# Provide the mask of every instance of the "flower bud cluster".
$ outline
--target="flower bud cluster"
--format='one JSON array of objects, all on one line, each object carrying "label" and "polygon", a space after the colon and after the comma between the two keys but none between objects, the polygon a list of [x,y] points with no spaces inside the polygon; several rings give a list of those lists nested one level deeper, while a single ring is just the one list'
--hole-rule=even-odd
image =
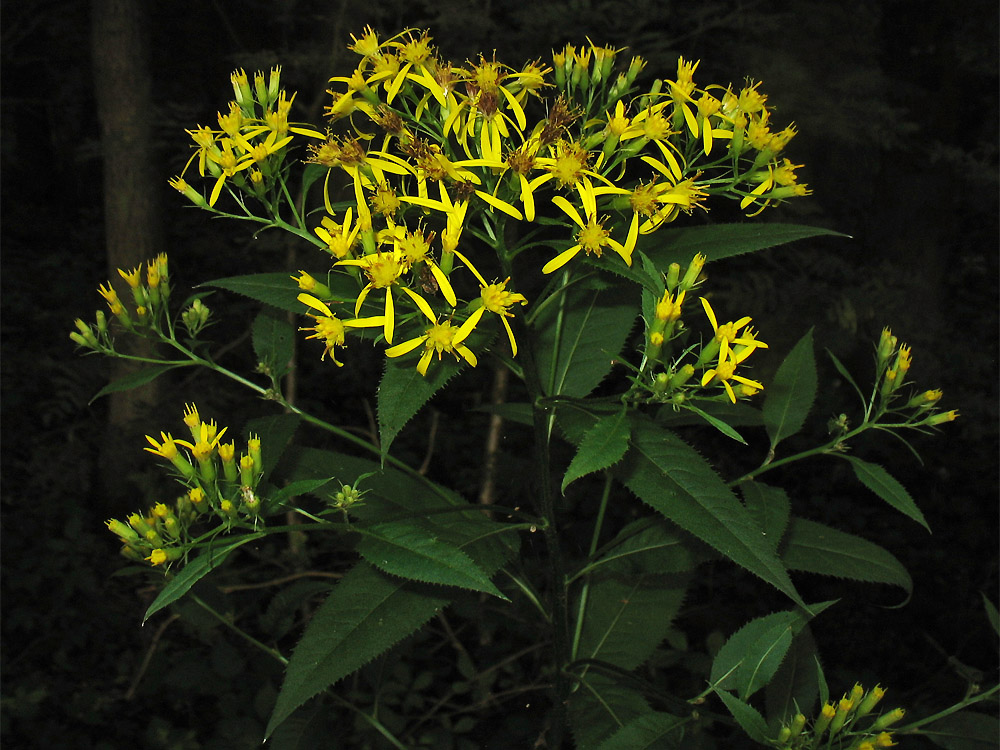
[{"label": "flower bud cluster", "polygon": [[886,729],[901,720],[905,712],[900,707],[881,715],[862,730],[856,724],[871,714],[886,692],[879,685],[867,691],[859,684],[855,684],[851,691],[838,701],[828,702],[823,705],[815,721],[809,726],[806,716],[801,713],[796,714],[791,721],[782,725],[774,744],[780,750],[804,750],[829,746],[836,738],[844,750],[873,750],[895,746],[897,744]]},{"label": "flower bud cluster", "polygon": [[937,405],[944,393],[939,389],[935,389],[912,393],[902,406],[892,406],[901,394],[901,389],[909,383],[905,380],[912,364],[911,348],[897,339],[888,328],[883,328],[876,349],[876,384],[880,407],[883,411],[905,412],[905,427],[931,427],[956,420],[959,415],[957,410],[942,412],[938,410]]},{"label": "flower bud cluster", "polygon": [[[117,269],[130,291],[131,301],[127,303],[122,301],[111,282],[99,286],[98,291],[106,302],[113,317],[128,331],[142,333],[151,329],[156,330],[168,316],[168,304],[171,290],[167,255],[162,253],[145,263],[145,273],[142,264],[131,270]],[[80,318],[75,321],[76,330],[68,336],[77,344],[91,350],[108,353],[115,349],[110,333],[106,314],[99,309],[94,324],[88,324]]]},{"label": "flower bud cluster", "polygon": [[248,439],[246,449],[237,461],[235,441],[221,442],[227,428],[219,429],[214,421],[203,422],[195,405],[191,404],[185,408],[184,421],[192,440],[175,439],[168,433],[160,432],[160,440],[145,436],[150,445],[146,450],[169,461],[185,490],[172,505],[157,503],[144,514],[134,513],[124,521],[110,519],[105,524],[123,543],[122,554],[129,558],[159,566],[181,559],[197,538],[192,531],[197,523],[213,519],[228,528],[236,523],[257,523],[265,511],[264,503],[256,493],[263,471],[260,439],[253,435]]}]

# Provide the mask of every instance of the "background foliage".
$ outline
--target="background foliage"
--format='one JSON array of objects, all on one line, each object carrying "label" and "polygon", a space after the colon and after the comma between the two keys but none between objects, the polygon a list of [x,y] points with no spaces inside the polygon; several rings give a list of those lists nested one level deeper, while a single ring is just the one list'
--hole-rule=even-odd
[{"label": "background foliage", "polygon": [[[772,100],[800,126],[795,153],[815,194],[772,215],[773,220],[820,225],[853,235],[854,241],[818,238],[754,256],[754,266],[738,257],[710,268],[715,296],[752,316],[775,352],[787,351],[816,321],[819,341],[858,371],[868,371],[870,343],[885,323],[915,348],[922,382],[939,384],[963,417],[941,438],[917,442],[928,465],[881,443],[873,460],[908,471],[905,480],[934,530],[932,537],[859,492],[847,462],[779,479],[811,502],[810,518],[877,541],[900,559],[916,581],[913,600],[900,610],[896,590],[876,585],[853,588],[833,619],[813,623],[834,681],[891,684],[896,702],[913,708],[959,694],[969,671],[996,679],[997,651],[982,614],[981,591],[997,599],[997,254],[997,11],[994,3],[967,3],[957,12],[934,3],[554,2],[511,11],[503,4],[457,2],[364,4],[344,2],[172,3],[147,7],[155,149],[133,157],[154,162],[164,197],[187,149],[183,127],[211,115],[225,97],[232,67],[263,68],[281,62],[288,88],[322,93],[329,75],[346,70],[343,42],[362,25],[427,27],[456,60],[496,48],[505,59],[527,59],[588,35],[596,42],[629,46],[659,68],[671,69],[678,54],[701,60],[706,79],[762,78]],[[32,0],[3,7],[3,184],[3,596],[2,733],[10,745],[53,746],[72,736],[76,747],[255,747],[280,684],[281,669],[237,640],[192,603],[136,627],[154,592],[139,579],[111,578],[120,565],[101,521],[143,505],[159,477],[142,453],[141,435],[163,426],[164,413],[147,414],[121,432],[103,426],[86,402],[106,381],[103,362],[75,358],[65,332],[72,317],[95,306],[94,283],[108,275],[103,250],[99,136],[87,39],[88,4]],[[433,680],[460,692],[515,689],[532,670],[531,651],[484,680],[473,680],[461,653],[412,661],[449,638],[443,618],[350,679],[358,697],[383,689],[387,716],[413,698],[401,687]],[[295,251],[266,235],[257,240],[185,210],[175,198],[164,199],[164,224],[173,267],[197,281],[268,269]],[[474,497],[483,445],[453,436],[483,434],[488,416],[473,412],[482,385],[471,376],[399,434],[393,452],[419,466],[425,455],[421,432],[434,421],[439,441],[427,461],[427,473]],[[671,635],[711,648],[750,619],[775,610],[721,572],[689,597]],[[228,591],[225,574],[199,594],[210,601],[219,586],[237,601],[232,617],[263,612],[255,626],[290,644],[298,635],[290,629],[333,581],[301,579],[274,603],[265,589]],[[349,367],[308,398],[339,403],[343,425],[368,425],[372,406],[362,399],[379,373]],[[250,573],[277,563],[291,571],[331,565],[292,544],[250,548]],[[251,403],[228,403],[232,393],[203,377],[197,399],[204,412],[231,414],[234,422],[258,416]],[[129,456],[129,476],[105,477],[99,455],[111,441]],[[180,372],[159,396],[172,418],[193,387]],[[821,393],[815,413],[834,416],[850,398],[846,386]],[[251,342],[234,336],[226,364],[253,366]],[[810,581],[810,602],[844,595],[834,581]],[[521,477],[516,456],[500,451],[501,476]],[[497,639],[500,619],[485,616],[480,638]],[[497,735],[493,747],[516,747],[524,738]],[[325,96],[299,103],[312,120]],[[233,294],[233,332],[247,314]],[[509,500],[523,490],[516,479],[499,491]],[[781,359],[758,363],[765,382]],[[821,357],[821,384],[835,374]],[[299,365],[308,373],[321,365],[305,356]],[[734,621],[718,620],[720,597]],[[478,607],[474,596],[455,607]]]}]

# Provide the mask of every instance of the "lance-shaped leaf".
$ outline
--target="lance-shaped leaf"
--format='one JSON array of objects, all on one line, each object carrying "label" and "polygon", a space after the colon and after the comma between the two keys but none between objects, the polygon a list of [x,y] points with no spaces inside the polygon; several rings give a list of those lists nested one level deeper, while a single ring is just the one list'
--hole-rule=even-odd
[{"label": "lance-shaped leaf", "polygon": [[931,531],[922,513],[904,486],[879,465],[867,462],[852,456],[842,456],[850,462],[857,478],[869,489],[897,510],[919,523],[929,531]]},{"label": "lance-shaped leaf", "polygon": [[640,236],[637,248],[645,252],[660,270],[665,270],[673,261],[684,267],[695,254],[701,253],[711,261],[756,251],[816,236],[849,236],[827,229],[800,225],[772,223],[744,223],[740,224],[719,224],[702,226],[662,229],[654,234]]},{"label": "lance-shaped leaf", "polygon": [[767,384],[762,408],[764,423],[770,439],[772,449],[783,439],[797,433],[802,427],[816,396],[817,378],[815,359],[813,349],[812,329],[810,329],[791,350],[778,369],[772,382]]},{"label": "lance-shaped leaf", "polygon": [[178,367],[191,366],[196,363],[190,362],[172,364],[147,367],[127,375],[108,384],[92,397],[87,404],[91,404],[99,398],[110,393],[125,391],[147,384],[167,372]]},{"label": "lance-shaped leaf", "polygon": [[487,575],[464,552],[450,544],[428,535],[427,530],[406,522],[392,522],[364,528],[354,527],[363,536],[356,549],[369,563],[390,574],[426,583],[455,586],[487,593],[508,600],[492,583]]},{"label": "lance-shaped leaf", "polygon": [[883,548],[864,539],[809,520],[793,517],[789,525],[782,558],[790,570],[817,573],[867,582],[885,583],[901,586],[909,595],[912,591],[912,581],[907,571],[895,557]]},{"label": "lance-shaped leaf", "polygon": [[752,740],[763,745],[770,745],[767,725],[762,715],[753,707],[725,690],[718,690],[717,694],[740,726]]},{"label": "lance-shaped leaf", "polygon": [[449,603],[449,597],[432,595],[427,587],[401,579],[389,578],[366,564],[359,564],[343,577],[311,619],[289,662],[285,678],[265,733],[266,738],[301,705],[334,683],[363,666],[413,632]]},{"label": "lance-shaped leaf", "polygon": [[630,427],[626,409],[622,409],[614,414],[601,417],[584,436],[574,457],[566,471],[562,484],[563,493],[572,481],[588,474],[610,467],[621,459],[627,449]]},{"label": "lance-shaped leaf", "polygon": [[789,596],[796,604],[805,607],[772,545],[762,537],[760,528],[744,507],[707,462],[692,448],[675,435],[644,418],[637,418],[633,424],[631,447],[617,472],[626,486],[651,507],[662,515]]},{"label": "lance-shaped leaf", "polygon": [[208,547],[197,557],[186,565],[164,588],[149,607],[143,617],[143,623],[150,618],[153,614],[179,599],[191,589],[203,577],[223,563],[232,551],[245,544],[263,537],[264,533],[253,533],[244,535],[235,540]]},{"label": "lance-shaped leaf", "polygon": [[[304,313],[307,309],[297,298],[302,291],[288,273],[263,273],[218,279],[198,285],[222,288],[286,311]],[[359,291],[358,282],[347,273],[332,273],[326,283],[332,293],[331,300],[326,300],[333,307],[339,304],[354,304]]]},{"label": "lance-shaped leaf", "polygon": [[398,361],[387,359],[377,395],[377,408],[381,450],[384,456],[401,429],[462,367],[458,362],[449,358],[433,364],[426,376],[422,376],[415,368],[412,361]]},{"label": "lance-shaped leaf", "polygon": [[[742,700],[746,700],[771,680],[787,654],[794,637],[805,625],[810,618],[800,611],[774,613],[752,620],[733,634],[718,652],[713,662],[710,679],[716,689],[733,690]],[[817,613],[830,606],[833,602],[827,602],[813,606],[813,611]]]}]

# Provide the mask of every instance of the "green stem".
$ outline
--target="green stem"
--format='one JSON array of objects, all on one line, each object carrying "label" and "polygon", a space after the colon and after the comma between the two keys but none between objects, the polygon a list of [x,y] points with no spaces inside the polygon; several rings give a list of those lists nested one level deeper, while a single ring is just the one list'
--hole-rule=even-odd
[{"label": "green stem", "polygon": [[288,659],[279,652],[257,640],[228,620],[220,614],[195,594],[191,594],[192,600],[200,606],[221,623],[245,640],[274,658],[287,667]]},{"label": "green stem", "polygon": [[343,706],[355,712],[368,723],[386,739],[391,744],[400,750],[407,750],[406,746],[401,743],[392,733],[373,716],[366,713],[352,703],[342,698],[331,691],[327,692],[339,703]]},{"label": "green stem", "polygon": [[[588,560],[592,560],[596,552],[610,495],[612,480],[610,472],[605,471],[605,482],[594,528],[588,556]],[[589,595],[590,577],[586,576],[582,585],[573,638],[570,650],[570,659],[577,658],[580,639],[585,617],[585,612]]]},{"label": "green stem", "polygon": [[923,718],[906,725],[892,728],[890,731],[900,734],[909,733],[924,725],[928,724],[955,713],[969,706],[987,699],[1000,690],[1000,685],[996,685],[984,692],[979,693],[974,696],[968,696],[958,703],[928,717]]},{"label": "green stem", "polygon": [[[550,438],[554,415],[539,405],[544,393],[534,354],[534,342],[521,318],[514,318],[519,330],[518,338],[525,343],[519,349],[519,356],[523,357],[523,372],[529,400],[532,406],[535,454],[537,512],[547,521],[542,529],[546,547],[550,597],[551,617],[549,621],[553,646],[554,697],[551,730],[549,741],[551,747],[561,747],[567,724],[567,701],[570,683],[563,666],[569,662],[568,599],[550,468]],[[512,265],[506,248],[503,217],[497,217],[495,233],[497,239],[496,250],[502,266],[504,275],[513,278]]]}]

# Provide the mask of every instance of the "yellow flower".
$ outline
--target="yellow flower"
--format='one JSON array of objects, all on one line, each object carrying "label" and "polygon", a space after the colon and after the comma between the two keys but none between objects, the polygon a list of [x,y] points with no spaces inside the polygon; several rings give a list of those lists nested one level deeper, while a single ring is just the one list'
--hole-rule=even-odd
[{"label": "yellow flower", "polygon": [[498,315],[507,333],[511,346],[513,356],[517,355],[517,345],[514,335],[507,318],[514,316],[509,309],[516,304],[526,305],[527,301],[523,294],[511,292],[506,289],[506,284],[510,281],[509,277],[501,283],[488,284],[471,263],[456,251],[459,256],[481,284],[480,294],[481,304],[472,314],[465,324],[470,326],[470,330],[475,327],[484,313],[488,311]]},{"label": "yellow flower", "polygon": [[387,357],[394,358],[407,354],[423,344],[426,348],[418,361],[416,369],[420,374],[425,376],[430,362],[436,352],[439,360],[443,352],[451,352],[457,359],[462,358],[474,368],[477,364],[476,355],[462,343],[472,331],[479,318],[470,318],[457,329],[452,327],[450,319],[439,324],[434,317],[428,316],[432,324],[422,335],[387,349],[385,353]]},{"label": "yellow flower", "polygon": [[352,250],[357,242],[357,238],[361,225],[360,219],[352,225],[353,213],[353,208],[349,207],[345,215],[343,225],[338,225],[331,216],[322,217],[321,226],[313,229],[319,238],[326,242],[328,251],[339,260],[347,258],[352,254]]},{"label": "yellow flower", "polygon": [[359,313],[364,300],[373,289],[385,289],[385,305],[382,319],[385,341],[391,344],[394,330],[394,305],[392,287],[398,287],[411,299],[424,314],[433,319],[433,312],[425,299],[405,286],[398,283],[401,276],[408,271],[409,267],[399,248],[395,247],[392,252],[382,251],[363,256],[357,259],[339,261],[336,265],[351,265],[360,267],[369,278],[369,282],[358,295],[355,307],[355,316]]},{"label": "yellow flower", "polygon": [[631,256],[634,249],[636,238],[631,230],[626,246],[612,238],[597,216],[596,197],[593,186],[586,180],[576,187],[584,208],[586,220],[582,218],[577,210],[563,196],[554,196],[553,201],[580,229],[576,237],[577,243],[558,255],[543,266],[543,274],[551,273],[564,265],[581,251],[600,257],[604,247],[611,247],[627,264],[631,266]]},{"label": "yellow flower", "polygon": [[750,390],[741,391],[741,395],[751,395],[763,389],[763,384],[735,374],[736,367],[744,361],[753,351],[753,347],[747,347],[738,355],[731,351],[727,342],[723,341],[720,351],[719,361],[716,367],[708,369],[702,377],[701,385],[705,387],[711,383],[719,383],[724,387],[727,394],[732,403],[736,403],[737,397],[729,381],[736,381]]},{"label": "yellow flower", "polygon": [[379,327],[383,325],[383,319],[378,317],[348,320],[342,320],[333,314],[328,305],[314,296],[303,293],[298,295],[297,300],[318,311],[321,315],[308,314],[316,320],[314,327],[302,327],[299,331],[314,331],[313,335],[305,337],[309,339],[316,339],[324,342],[324,350],[321,360],[329,353],[332,360],[339,368],[344,364],[337,360],[334,347],[345,347],[345,333],[347,328]]}]

